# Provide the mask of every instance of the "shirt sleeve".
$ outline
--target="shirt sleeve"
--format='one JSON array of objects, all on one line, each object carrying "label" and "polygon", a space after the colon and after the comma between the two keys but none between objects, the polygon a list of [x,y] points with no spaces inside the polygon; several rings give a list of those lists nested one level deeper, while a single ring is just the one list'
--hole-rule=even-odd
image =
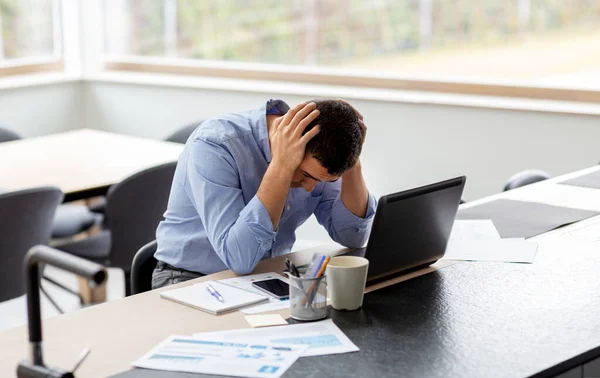
[{"label": "shirt sleeve", "polygon": [[370,192],[369,195],[367,209],[365,218],[358,217],[346,208],[341,198],[341,178],[335,182],[331,183],[325,183],[321,200],[315,211],[315,215],[318,221],[328,232],[331,238],[338,243],[350,248],[358,248],[363,247],[366,243],[370,234],[371,226],[377,203],[375,198]]},{"label": "shirt sleeve", "polygon": [[251,272],[262,258],[271,248],[276,236],[269,213],[256,195],[246,205],[239,184],[239,175],[232,156],[225,148],[206,140],[199,139],[193,142],[186,170],[186,181],[185,188],[193,203],[205,228],[208,238],[216,253],[226,266],[237,274],[247,274]]}]

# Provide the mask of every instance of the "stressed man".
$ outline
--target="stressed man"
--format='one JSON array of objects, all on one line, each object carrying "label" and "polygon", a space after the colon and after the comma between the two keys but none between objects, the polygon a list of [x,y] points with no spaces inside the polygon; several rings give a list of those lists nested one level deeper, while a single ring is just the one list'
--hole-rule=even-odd
[{"label": "stressed man", "polygon": [[165,217],[157,228],[157,265],[153,273],[153,289],[228,269],[238,274],[250,274],[260,260],[289,253],[295,241],[295,230],[313,214],[335,242],[351,248],[362,247],[367,241],[376,204],[375,198],[369,193],[363,178],[359,157],[366,134],[366,128],[359,112],[343,100],[322,100],[299,104],[292,109],[282,100],[271,100],[259,108],[204,121],[189,138],[178,162]]}]

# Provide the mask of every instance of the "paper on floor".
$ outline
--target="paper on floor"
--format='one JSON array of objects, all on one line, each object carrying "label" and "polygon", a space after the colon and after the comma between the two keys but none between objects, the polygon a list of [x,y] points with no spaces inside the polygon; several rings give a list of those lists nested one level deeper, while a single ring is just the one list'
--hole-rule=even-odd
[{"label": "paper on floor", "polygon": [[247,341],[234,341],[226,342],[203,337],[171,336],[162,342],[148,353],[133,363],[136,367],[149,369],[244,377],[257,378],[272,377],[279,378],[299,357],[307,347],[303,345],[292,345],[286,346],[268,343],[259,343]]},{"label": "paper on floor", "polygon": [[463,240],[451,239],[449,242],[443,259],[452,260],[481,261],[492,261],[522,263],[533,263],[537,252],[538,245],[534,242],[526,241],[521,238],[512,238],[507,239],[496,239]]},{"label": "paper on floor", "polygon": [[330,318],[319,322],[300,324],[295,324],[282,327],[271,327],[252,329],[243,329],[227,331],[202,333],[193,334],[194,336],[201,337],[209,337],[213,339],[224,341],[237,340],[249,342],[270,342],[275,344],[288,346],[299,345],[307,345],[308,347],[301,356],[303,357],[345,353],[358,351],[359,349],[333,322]]},{"label": "paper on floor", "polygon": [[248,323],[254,328],[273,326],[282,325],[288,325],[288,322],[279,314],[268,314],[264,315],[246,315],[245,318]]}]

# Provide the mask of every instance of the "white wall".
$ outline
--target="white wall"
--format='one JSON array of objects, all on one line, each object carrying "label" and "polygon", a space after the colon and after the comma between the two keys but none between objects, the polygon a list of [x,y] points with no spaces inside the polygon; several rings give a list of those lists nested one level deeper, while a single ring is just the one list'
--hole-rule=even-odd
[{"label": "white wall", "polygon": [[0,89],[0,125],[7,127],[16,131],[26,137],[40,136],[83,127],[84,116],[82,88],[81,82],[68,82],[64,83],[8,89]]},{"label": "white wall", "polygon": [[[596,164],[600,161],[600,117],[578,116],[516,111],[365,101],[351,101],[363,114],[369,129],[363,157],[366,179],[370,190],[380,195],[464,174],[468,177],[464,198],[471,200],[500,191],[507,178],[517,171],[527,168],[540,168],[556,175]],[[270,93],[251,93],[95,82],[85,84],[86,114],[86,127],[154,138],[162,138],[186,123],[233,111],[256,107],[269,98],[283,98],[292,104],[308,98]],[[324,240],[327,236],[312,221],[299,231],[300,238]]]}]

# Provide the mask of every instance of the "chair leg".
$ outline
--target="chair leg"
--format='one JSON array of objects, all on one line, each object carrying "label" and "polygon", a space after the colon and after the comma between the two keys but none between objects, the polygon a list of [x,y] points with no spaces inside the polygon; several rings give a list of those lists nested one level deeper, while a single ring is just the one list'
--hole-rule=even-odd
[{"label": "chair leg", "polygon": [[126,297],[131,296],[132,292],[131,291],[131,272],[128,268],[128,270],[124,270],[125,286],[125,295]]},{"label": "chair leg", "polygon": [[45,297],[46,297],[59,313],[60,314],[64,314],[64,312],[56,302],[46,291],[40,283],[40,290]]},{"label": "chair leg", "polygon": [[41,277],[47,281],[69,293],[78,297],[80,301],[80,304],[83,305],[84,303],[83,299],[79,293],[75,291],[74,291],[53,279],[46,276]]}]

